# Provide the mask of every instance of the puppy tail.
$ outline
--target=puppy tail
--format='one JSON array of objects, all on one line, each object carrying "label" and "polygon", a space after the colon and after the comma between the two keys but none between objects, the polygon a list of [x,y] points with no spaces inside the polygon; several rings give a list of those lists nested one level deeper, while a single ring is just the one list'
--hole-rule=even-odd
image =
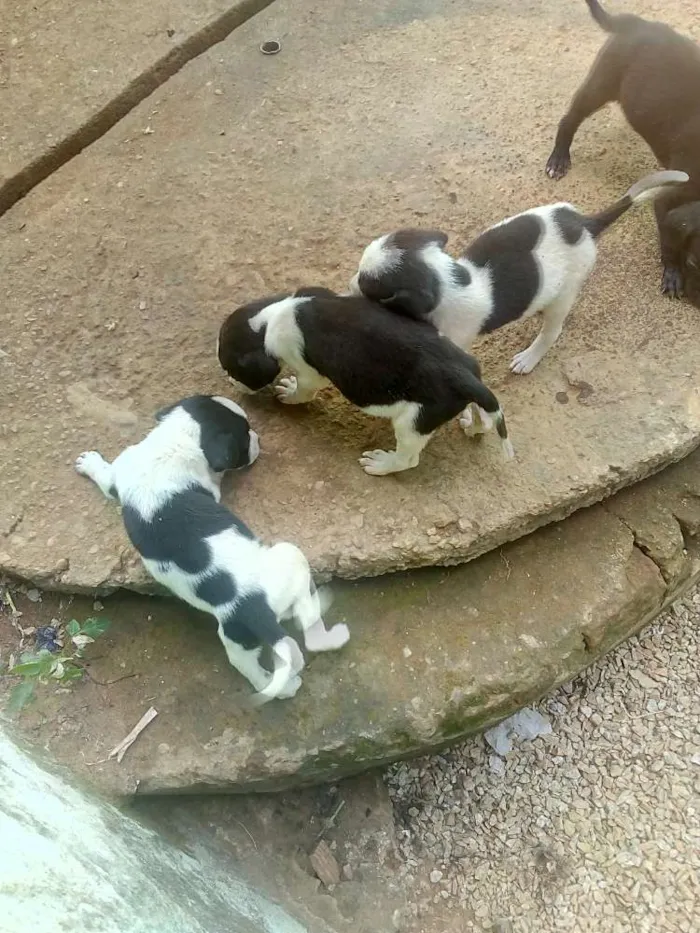
[{"label": "puppy tail", "polygon": [[613,16],[606,12],[606,11],[597,0],[586,0],[587,5],[593,18],[603,30],[609,33],[621,33],[627,31],[634,26],[644,22],[641,18],[630,14],[624,14]]},{"label": "puppy tail", "polygon": [[467,379],[469,401],[473,402],[493,417],[497,432],[499,436],[506,461],[514,458],[514,449],[509,437],[505,417],[497,398],[474,374]]},{"label": "puppy tail", "polygon": [[252,707],[257,708],[278,697],[290,681],[304,667],[304,658],[295,640],[289,635],[277,641],[272,647],[275,661],[274,671],[269,683],[260,691],[252,697],[250,703]]},{"label": "puppy tail", "polygon": [[689,176],[684,172],[667,170],[651,173],[632,185],[622,198],[606,209],[596,214],[584,217],[583,222],[584,226],[594,238],[601,234],[633,206],[653,199],[672,188],[685,183],[689,180]]}]

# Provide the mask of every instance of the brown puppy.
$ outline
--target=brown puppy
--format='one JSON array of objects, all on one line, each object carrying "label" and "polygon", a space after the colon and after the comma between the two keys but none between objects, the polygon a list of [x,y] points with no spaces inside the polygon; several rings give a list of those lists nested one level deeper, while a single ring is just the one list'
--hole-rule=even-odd
[{"label": "brown puppy", "polygon": [[561,179],[571,166],[570,147],[575,133],[586,118],[609,102],[617,101],[633,129],[643,137],[663,167],[687,172],[691,181],[656,199],[655,208],[663,267],[662,291],[672,297],[679,297],[685,292],[698,305],[700,296],[700,47],[664,24],[648,21],[633,15],[610,16],[596,0],[586,0],[594,20],[612,35],[600,52],[588,76],[575,95],[568,110],[559,125],[554,148],[547,163],[546,172],[552,178]]}]

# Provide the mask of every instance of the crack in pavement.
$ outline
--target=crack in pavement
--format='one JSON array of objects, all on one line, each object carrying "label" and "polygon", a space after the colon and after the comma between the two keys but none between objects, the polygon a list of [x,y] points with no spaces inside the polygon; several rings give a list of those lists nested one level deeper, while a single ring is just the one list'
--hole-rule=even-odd
[{"label": "crack in pavement", "polygon": [[150,66],[71,134],[9,178],[0,187],[0,217],[39,184],[104,135],[141,103],[191,61],[227,38],[235,29],[272,4],[275,0],[240,0],[216,20],[194,33]]}]

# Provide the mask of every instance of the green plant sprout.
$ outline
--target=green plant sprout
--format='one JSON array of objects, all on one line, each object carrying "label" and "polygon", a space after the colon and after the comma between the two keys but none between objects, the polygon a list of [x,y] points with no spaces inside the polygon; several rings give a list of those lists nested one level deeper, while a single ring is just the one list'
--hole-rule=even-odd
[{"label": "green plant sprout", "polygon": [[37,683],[45,684],[54,681],[64,685],[82,678],[85,671],[80,663],[85,647],[92,643],[106,631],[110,624],[108,620],[101,618],[88,618],[82,626],[75,618],[66,624],[65,632],[70,639],[71,648],[64,648],[58,653],[52,653],[46,648],[36,651],[23,652],[17,663],[12,663],[6,672],[6,676],[20,676],[23,680],[12,689],[6,709],[7,713],[18,713],[34,696]]}]

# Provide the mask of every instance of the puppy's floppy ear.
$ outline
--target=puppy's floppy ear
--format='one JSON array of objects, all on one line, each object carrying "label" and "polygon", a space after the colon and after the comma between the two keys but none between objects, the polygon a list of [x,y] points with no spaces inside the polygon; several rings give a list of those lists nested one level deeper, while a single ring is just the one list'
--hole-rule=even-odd
[{"label": "puppy's floppy ear", "polygon": [[293,297],[321,297],[319,298],[337,297],[337,293],[325,287],[313,287],[302,287],[296,290]]},{"label": "puppy's floppy ear", "polygon": [[436,229],[425,232],[426,240],[429,243],[435,243],[441,248],[445,247],[449,239],[448,235],[441,231]]},{"label": "puppy's floppy ear", "polygon": [[245,443],[245,450],[242,449],[241,438],[231,432],[221,431],[208,436],[203,447],[203,452],[212,471],[218,473],[231,469],[235,469],[243,465],[247,454],[248,439],[246,434]]},{"label": "puppy's floppy ear", "polygon": [[391,238],[392,245],[400,249],[411,250],[419,250],[431,244],[435,244],[441,248],[445,247],[449,239],[448,235],[438,229],[405,228],[394,233]]},{"label": "puppy's floppy ear", "polygon": [[424,321],[428,319],[428,315],[434,310],[437,304],[436,296],[430,288],[418,288],[416,289],[399,289],[388,298],[379,300],[382,305],[392,311],[415,320]]}]

